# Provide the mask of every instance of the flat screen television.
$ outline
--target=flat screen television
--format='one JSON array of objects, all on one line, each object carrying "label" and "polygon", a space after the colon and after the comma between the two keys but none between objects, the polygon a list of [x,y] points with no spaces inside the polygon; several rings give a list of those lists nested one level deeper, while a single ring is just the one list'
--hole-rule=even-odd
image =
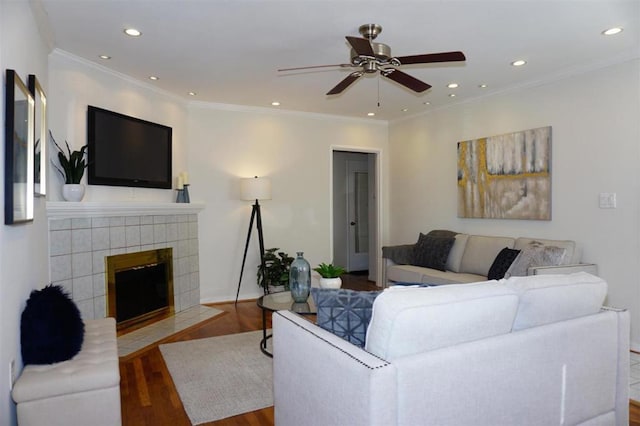
[{"label": "flat screen television", "polygon": [[172,128],[89,105],[88,110],[88,184],[93,185],[103,185],[170,189],[172,185]]}]

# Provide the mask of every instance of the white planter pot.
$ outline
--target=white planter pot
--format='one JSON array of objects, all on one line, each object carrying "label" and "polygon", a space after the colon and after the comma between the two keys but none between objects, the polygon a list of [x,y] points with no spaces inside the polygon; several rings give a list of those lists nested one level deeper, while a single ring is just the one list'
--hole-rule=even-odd
[{"label": "white planter pot", "polygon": [[337,289],[341,287],[342,283],[342,281],[340,277],[334,278],[323,278],[321,277],[319,282],[321,288],[332,289]]},{"label": "white planter pot", "polygon": [[63,198],[67,201],[77,202],[81,201],[84,195],[85,191],[85,186],[82,184],[64,184],[62,190]]}]

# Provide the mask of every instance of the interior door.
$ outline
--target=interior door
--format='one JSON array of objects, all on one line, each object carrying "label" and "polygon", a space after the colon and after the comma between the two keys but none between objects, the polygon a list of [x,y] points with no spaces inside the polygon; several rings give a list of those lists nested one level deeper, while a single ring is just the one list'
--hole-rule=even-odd
[{"label": "interior door", "polygon": [[348,235],[347,243],[348,247],[347,254],[347,269],[349,272],[369,270],[369,188],[368,163],[366,160],[362,161],[356,160],[347,160],[347,213]]}]

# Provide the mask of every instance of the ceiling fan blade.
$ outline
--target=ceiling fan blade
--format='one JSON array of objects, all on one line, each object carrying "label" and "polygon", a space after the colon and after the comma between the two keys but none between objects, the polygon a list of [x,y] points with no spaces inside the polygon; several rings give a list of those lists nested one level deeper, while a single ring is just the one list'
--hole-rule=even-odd
[{"label": "ceiling fan blade", "polygon": [[393,68],[388,68],[381,71],[381,75],[385,77],[390,79],[412,90],[419,93],[423,92],[432,86],[419,80],[403,72]]},{"label": "ceiling fan blade", "polygon": [[467,59],[463,53],[464,52],[456,51],[446,52],[427,54],[396,57],[395,59],[399,61],[401,65],[414,64],[434,63],[441,62],[447,62],[464,61]]},{"label": "ceiling fan blade", "polygon": [[279,72],[301,70],[318,68],[337,67],[354,67],[354,65],[350,64],[332,64],[330,65],[326,65],[310,66],[300,67],[286,68],[276,70]]},{"label": "ceiling fan blade", "polygon": [[346,38],[349,43],[358,55],[369,56],[374,57],[375,53],[372,48],[371,43],[368,39],[360,38],[356,37],[346,36]]},{"label": "ceiling fan blade", "polygon": [[361,72],[353,72],[327,93],[326,95],[331,95],[338,94],[342,92],[359,78],[364,74]]}]

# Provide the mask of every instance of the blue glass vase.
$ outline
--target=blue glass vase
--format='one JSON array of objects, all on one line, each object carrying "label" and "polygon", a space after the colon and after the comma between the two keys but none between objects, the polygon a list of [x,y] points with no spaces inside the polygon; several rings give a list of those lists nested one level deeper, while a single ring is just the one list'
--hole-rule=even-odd
[{"label": "blue glass vase", "polygon": [[309,262],[303,258],[303,252],[297,252],[297,258],[291,263],[289,275],[289,284],[292,297],[295,303],[301,303],[306,302],[310,294],[311,282],[311,270]]}]

